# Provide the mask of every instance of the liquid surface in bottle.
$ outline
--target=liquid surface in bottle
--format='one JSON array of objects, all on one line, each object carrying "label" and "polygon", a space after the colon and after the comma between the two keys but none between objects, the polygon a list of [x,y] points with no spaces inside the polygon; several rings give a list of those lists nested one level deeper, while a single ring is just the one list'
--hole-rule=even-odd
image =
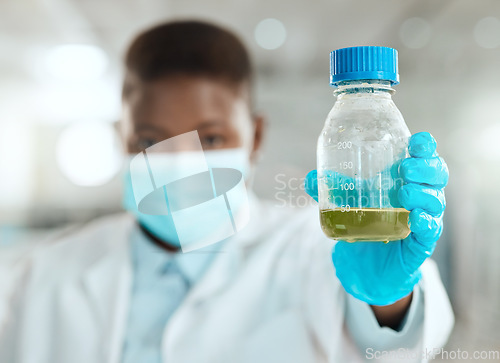
[{"label": "liquid surface in bottle", "polygon": [[365,208],[354,208],[347,211],[343,211],[339,208],[333,209],[325,209],[320,211],[320,220],[323,231],[329,238],[344,240],[348,242],[365,241],[393,241],[402,239],[408,236],[410,232],[408,224],[409,211],[403,208],[389,208],[385,209]]}]

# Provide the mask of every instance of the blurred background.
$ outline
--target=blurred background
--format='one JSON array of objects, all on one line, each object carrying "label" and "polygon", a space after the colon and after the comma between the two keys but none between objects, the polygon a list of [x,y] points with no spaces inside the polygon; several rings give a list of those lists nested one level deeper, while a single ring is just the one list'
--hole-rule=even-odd
[{"label": "blurred background", "polygon": [[120,175],[122,156],[116,127],[120,116],[121,59],[128,44],[137,32],[159,22],[176,18],[196,18],[214,21],[235,31],[250,48],[257,71],[256,88],[257,110],[267,115],[268,129],[264,152],[254,182],[256,193],[281,205],[285,203],[300,207],[310,203],[302,188],[303,177],[315,164],[316,139],[334,99],[329,83],[329,52],[338,48],[357,45],[382,45],[398,48],[401,83],[394,98],[412,132],[430,131],[438,141],[438,150],[448,163],[451,175],[447,193],[446,229],[435,254],[457,317],[457,325],[447,348],[465,350],[500,349],[500,239],[499,235],[500,173],[500,2],[495,0],[402,1],[340,0],[289,1],[197,0],[0,0],[0,261],[16,261],[34,245],[99,216],[120,211]]}]

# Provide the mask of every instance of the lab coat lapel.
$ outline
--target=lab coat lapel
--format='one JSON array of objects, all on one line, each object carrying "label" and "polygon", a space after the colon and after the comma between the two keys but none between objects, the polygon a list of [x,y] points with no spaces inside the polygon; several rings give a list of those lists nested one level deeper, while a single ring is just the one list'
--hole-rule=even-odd
[{"label": "lab coat lapel", "polygon": [[[205,274],[192,289],[183,303],[172,317],[164,332],[162,344],[163,358],[165,362],[210,361],[210,357],[197,355],[209,352],[217,352],[211,344],[216,337],[210,333],[199,328],[199,315],[208,310],[213,297],[225,291],[237,275],[238,270],[243,262],[245,246],[252,243],[255,237],[255,228],[258,228],[260,215],[258,210],[259,206],[257,199],[250,195],[251,218],[249,224],[240,232],[224,242],[220,250]],[[208,345],[193,347],[193,342]],[[200,340],[196,337],[206,337]]]},{"label": "lab coat lapel", "polygon": [[[238,260],[233,257],[234,253],[225,252],[221,252],[214,260],[208,271],[192,289],[185,300],[171,318],[165,329],[162,342],[162,349],[163,361],[168,362],[211,362],[210,357],[200,355],[215,351],[214,347],[209,347],[215,338],[212,333],[205,331],[199,324],[204,313],[210,309],[212,302],[211,298],[222,292],[230,283],[235,275],[238,268]],[[195,341],[196,347],[192,346]]]},{"label": "lab coat lapel", "polygon": [[132,281],[132,271],[128,240],[132,223],[130,225],[119,229],[119,233],[111,237],[113,241],[106,241],[108,247],[102,254],[82,275],[82,283],[85,289],[98,326],[103,338],[103,351],[106,362],[115,363],[119,361],[122,347],[123,335],[126,326],[127,314],[129,306],[130,292]]},{"label": "lab coat lapel", "polygon": [[249,196],[249,205],[251,217],[247,226],[230,238],[213,246],[214,253],[218,253],[217,254],[207,272],[193,288],[186,301],[195,304],[201,301],[206,301],[209,297],[222,291],[230,282],[234,277],[242,261],[244,247],[255,241],[255,230],[259,227],[260,219],[260,215],[259,211],[260,205],[258,200],[250,191]]},{"label": "lab coat lapel", "polygon": [[206,301],[209,297],[221,292],[230,282],[238,269],[241,253],[238,249],[226,247],[219,251],[215,252],[217,254],[207,272],[193,288],[186,301],[192,303],[196,304],[203,301]]}]

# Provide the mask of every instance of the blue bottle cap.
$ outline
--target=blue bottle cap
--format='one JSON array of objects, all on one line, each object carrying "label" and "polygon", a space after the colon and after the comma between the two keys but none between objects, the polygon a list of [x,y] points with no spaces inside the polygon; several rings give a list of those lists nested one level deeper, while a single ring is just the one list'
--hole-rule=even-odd
[{"label": "blue bottle cap", "polygon": [[335,86],[341,81],[377,79],[390,81],[394,85],[399,84],[398,63],[398,54],[396,49],[378,46],[359,46],[357,47],[352,47],[335,50],[330,53],[330,85]]}]

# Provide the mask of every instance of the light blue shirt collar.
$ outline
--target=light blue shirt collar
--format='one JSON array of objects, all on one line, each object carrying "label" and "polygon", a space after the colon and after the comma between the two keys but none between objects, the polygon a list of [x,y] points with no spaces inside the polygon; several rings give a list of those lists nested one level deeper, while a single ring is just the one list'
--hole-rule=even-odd
[{"label": "light blue shirt collar", "polygon": [[181,251],[171,252],[162,249],[149,239],[139,227],[138,225],[134,230],[132,238],[132,254],[135,271],[139,274],[153,275],[162,275],[168,272],[172,265],[172,263],[176,264],[183,275],[187,279],[191,286],[197,282],[208,268],[216,255],[219,253],[224,242],[220,242],[201,249],[185,253]]}]

